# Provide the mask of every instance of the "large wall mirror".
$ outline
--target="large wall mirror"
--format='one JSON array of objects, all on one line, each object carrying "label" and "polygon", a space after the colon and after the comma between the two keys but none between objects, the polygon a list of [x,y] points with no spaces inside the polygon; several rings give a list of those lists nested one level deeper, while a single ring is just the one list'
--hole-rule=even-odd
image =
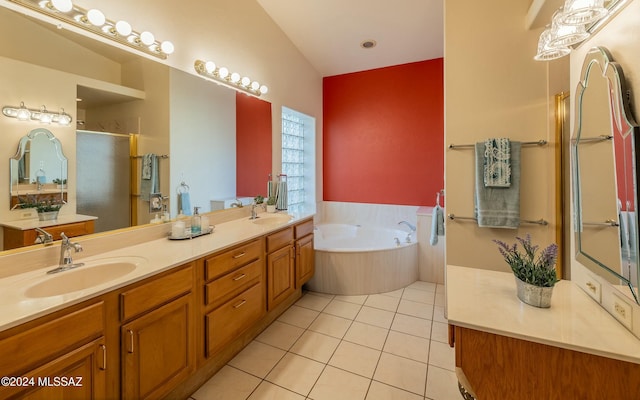
[{"label": "large wall mirror", "polygon": [[612,60],[610,53],[604,47],[595,47],[586,54],[577,91],[575,130],[572,140],[575,219],[576,259],[592,271],[605,279],[629,297],[638,302],[639,273],[638,268],[638,228],[637,163],[636,154],[639,129],[630,111],[630,98],[622,68]]},{"label": "large wall mirror", "polygon": [[[160,193],[167,197],[171,216],[176,217],[178,210],[178,188],[183,181],[189,186],[192,206],[200,206],[203,213],[209,211],[213,200],[264,194],[268,175],[271,171],[271,103],[252,97],[245,103],[248,96],[190,73],[169,67],[164,64],[71,32],[15,12],[0,6],[0,35],[9,39],[0,49],[0,89],[8,105],[24,103],[31,108],[46,103],[48,108],[64,107],[67,112],[77,106],[73,127],[46,126],[64,146],[68,162],[67,185],[68,204],[62,212],[94,215],[98,212],[93,203],[88,208],[79,186],[86,176],[89,193],[95,193],[96,183],[101,189],[112,180],[120,180],[127,173],[107,168],[105,176],[89,172],[99,152],[92,151],[90,157],[81,157],[76,153],[87,147],[79,140],[80,132],[91,140],[89,146],[108,141],[101,135],[90,137],[92,132],[115,134],[113,142],[129,135],[135,136],[131,161],[131,190],[124,198],[132,197],[131,206],[122,207],[122,196],[111,202],[119,205],[123,213],[132,213],[138,217],[123,218],[125,226],[147,224],[155,215],[149,209],[149,203],[140,199],[139,169],[144,154],[153,153],[164,157],[159,160]],[[30,131],[42,127],[35,124],[2,117],[0,124],[7,146],[3,156],[6,161],[13,156],[20,139]],[[253,177],[259,177],[259,181],[249,188],[236,182],[243,168]],[[0,221],[18,220],[18,213],[8,204],[0,209]],[[0,177],[1,186],[11,193],[14,180],[6,170]],[[106,225],[101,229],[100,220],[115,219],[97,215],[96,233],[123,227]],[[47,165],[47,179],[55,177]],[[251,121],[248,128],[243,130],[245,120]],[[244,146],[235,137],[242,134]],[[247,159],[246,154],[251,154],[248,162],[236,162]],[[261,112],[254,113],[256,103]],[[91,160],[89,166],[83,159]]]}]

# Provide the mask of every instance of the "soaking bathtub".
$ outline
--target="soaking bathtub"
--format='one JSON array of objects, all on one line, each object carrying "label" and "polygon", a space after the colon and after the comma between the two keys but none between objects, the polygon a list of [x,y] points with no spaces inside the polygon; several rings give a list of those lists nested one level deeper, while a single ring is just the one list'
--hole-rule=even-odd
[{"label": "soaking bathtub", "polygon": [[331,223],[317,225],[314,230],[315,268],[315,275],[307,284],[308,289],[317,292],[340,295],[358,295],[388,292],[402,288],[418,280],[418,248],[415,232],[411,236],[411,241],[407,242],[408,231],[395,229]]}]

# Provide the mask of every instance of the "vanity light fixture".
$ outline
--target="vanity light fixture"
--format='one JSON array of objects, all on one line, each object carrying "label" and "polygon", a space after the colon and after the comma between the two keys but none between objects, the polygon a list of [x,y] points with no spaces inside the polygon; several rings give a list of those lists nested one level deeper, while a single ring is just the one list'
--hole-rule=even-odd
[{"label": "vanity light fixture", "polygon": [[17,119],[21,121],[39,121],[40,123],[47,124],[54,123],[62,126],[66,126],[70,125],[72,121],[72,117],[68,114],[62,108],[60,112],[54,112],[48,111],[44,105],[39,109],[30,109],[25,106],[23,102],[21,102],[19,107],[6,106],[2,108],[2,112],[5,116]]},{"label": "vanity light fixture", "polygon": [[604,18],[608,15],[609,11],[604,5],[606,0],[565,0],[563,7],[559,8],[553,15],[551,25],[544,30],[539,39],[537,53],[533,58],[538,61],[547,61],[559,58],[568,55],[571,51],[571,47],[576,45],[587,39],[590,35],[587,26],[591,26]]},{"label": "vanity light fixture", "polygon": [[82,29],[156,57],[164,59],[175,50],[174,45],[168,41],[159,42],[152,33],[148,31],[138,32],[134,31],[129,23],[122,20],[117,21],[108,20],[101,11],[97,9],[86,10],[73,4],[71,0],[8,0],[11,2]]},{"label": "vanity light fixture", "polygon": [[213,61],[208,61],[196,60],[194,64],[195,71],[200,75],[204,77],[215,81],[233,89],[246,92],[257,97],[268,92],[268,87],[250,79],[246,76],[241,78],[240,74],[236,72],[230,73],[226,67],[218,67]]}]

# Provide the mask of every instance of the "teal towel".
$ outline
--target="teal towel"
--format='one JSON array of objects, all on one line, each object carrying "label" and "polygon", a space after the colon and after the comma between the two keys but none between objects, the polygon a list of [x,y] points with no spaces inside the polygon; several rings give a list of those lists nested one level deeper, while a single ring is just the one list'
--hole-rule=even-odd
[{"label": "teal towel", "polygon": [[484,158],[485,142],[476,143],[475,147],[476,157],[475,202],[476,210],[476,218],[480,227],[509,228],[513,229],[518,228],[520,221],[520,157],[521,143],[517,142],[511,141],[511,185],[508,187],[485,187],[484,182]]},{"label": "teal towel", "polygon": [[190,199],[190,195],[188,192],[184,192],[179,194],[180,202],[180,210],[181,208],[183,214],[188,216],[192,215]]},{"label": "teal towel", "polygon": [[444,213],[442,209],[438,204],[433,208],[432,215],[432,224],[431,228],[430,245],[435,246],[438,242],[438,236],[444,236]]}]

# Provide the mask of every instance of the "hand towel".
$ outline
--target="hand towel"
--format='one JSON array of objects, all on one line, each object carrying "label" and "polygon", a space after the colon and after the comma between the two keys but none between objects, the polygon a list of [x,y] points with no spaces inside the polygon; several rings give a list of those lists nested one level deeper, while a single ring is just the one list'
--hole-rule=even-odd
[{"label": "hand towel", "polygon": [[[159,193],[159,179],[158,158],[154,153],[150,153],[143,156],[143,164],[141,176],[140,195],[143,201],[149,201],[151,193]],[[148,171],[145,171],[145,163],[147,159],[149,160]],[[149,178],[145,178],[146,175]]]},{"label": "hand towel", "polygon": [[485,187],[484,182],[484,170],[483,172],[485,143],[484,142],[476,143],[475,147],[476,165],[475,194],[476,218],[480,227],[506,228],[514,229],[519,227],[520,221],[520,158],[521,142],[510,141],[511,165],[511,185],[508,187]]},{"label": "hand towel", "polygon": [[287,185],[286,181],[282,181],[277,183],[276,192],[276,210],[287,210],[288,204],[288,200]]},{"label": "hand towel", "polygon": [[190,195],[189,192],[183,192],[179,194],[180,203],[179,207],[183,214],[188,216],[192,215],[190,199]]},{"label": "hand towel", "polygon": [[142,167],[141,178],[145,180],[150,180],[151,178],[152,158],[153,154],[149,153],[144,155],[143,154]]},{"label": "hand towel", "polygon": [[483,167],[484,173],[484,183],[485,187],[509,187],[511,184],[511,167],[510,140],[507,138],[493,138],[485,140],[484,163]]},{"label": "hand towel", "polygon": [[435,246],[438,242],[438,236],[444,236],[444,213],[441,207],[437,205],[433,208],[432,215],[432,222],[430,240],[430,245]]}]

